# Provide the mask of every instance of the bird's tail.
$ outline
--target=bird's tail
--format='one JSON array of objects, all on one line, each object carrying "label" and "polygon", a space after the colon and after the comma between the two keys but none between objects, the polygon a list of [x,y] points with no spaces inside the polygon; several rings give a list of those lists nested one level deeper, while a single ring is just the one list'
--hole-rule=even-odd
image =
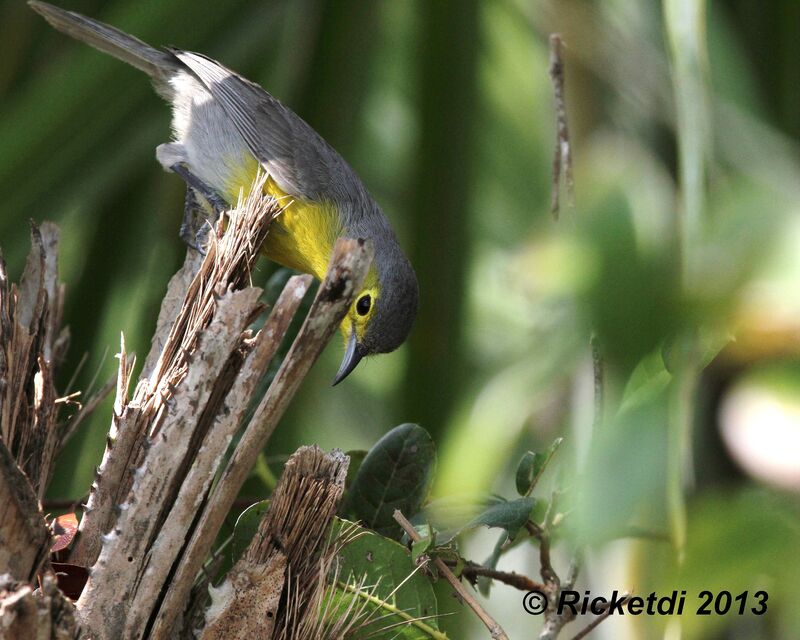
[{"label": "bird's tail", "polygon": [[158,50],[138,39],[115,28],[74,12],[70,12],[38,0],[29,0],[29,5],[40,14],[56,29],[65,33],[123,61],[145,72],[155,80],[164,82],[179,66],[174,57],[165,51]]}]

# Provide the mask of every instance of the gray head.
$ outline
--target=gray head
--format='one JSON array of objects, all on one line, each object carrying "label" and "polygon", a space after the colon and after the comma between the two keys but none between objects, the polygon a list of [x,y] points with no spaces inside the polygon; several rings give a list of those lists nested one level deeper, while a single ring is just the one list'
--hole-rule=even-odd
[{"label": "gray head", "polygon": [[363,357],[374,354],[391,352],[396,349],[406,340],[416,316],[418,304],[418,284],[414,270],[399,246],[392,230],[386,225],[381,225],[380,233],[366,235],[373,243],[375,251],[373,267],[342,324],[342,330],[347,340],[345,356],[333,384],[337,384],[353,371]]}]

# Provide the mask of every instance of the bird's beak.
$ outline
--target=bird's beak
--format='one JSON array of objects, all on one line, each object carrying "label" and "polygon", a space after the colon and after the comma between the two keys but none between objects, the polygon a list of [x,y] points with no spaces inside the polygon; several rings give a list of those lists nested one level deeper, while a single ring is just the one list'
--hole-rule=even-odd
[{"label": "bird's beak", "polygon": [[344,356],[342,362],[333,382],[333,386],[335,386],[347,377],[357,366],[363,356],[357,342],[356,332],[353,328],[348,339]]}]

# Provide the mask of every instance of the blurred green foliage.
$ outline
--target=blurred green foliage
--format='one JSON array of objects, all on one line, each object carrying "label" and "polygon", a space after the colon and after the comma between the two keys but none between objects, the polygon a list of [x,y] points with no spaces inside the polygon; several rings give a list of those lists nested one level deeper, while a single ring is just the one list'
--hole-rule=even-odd
[{"label": "blurred green foliage", "polygon": [[[559,435],[566,437],[558,460],[574,460],[584,469],[576,501],[578,533],[597,547],[630,524],[667,533],[670,523],[669,471],[676,441],[691,480],[680,488],[685,501],[687,546],[682,568],[664,542],[631,542],[609,588],[655,584],[653,588],[770,589],[770,616],[744,621],[747,638],[789,638],[800,634],[796,608],[798,513],[796,495],[760,484],[735,467],[718,436],[717,406],[731,383],[758,359],[798,360],[800,149],[799,4],[792,0],[687,2],[556,0],[416,1],[232,0],[203,3],[186,0],[71,0],[68,7],[116,25],[154,44],[169,44],[206,53],[257,81],[304,117],[347,158],[388,213],[419,271],[423,305],[412,340],[397,353],[366,362],[343,386],[329,387],[342,347],[336,339],[310,376],[270,445],[269,456],[283,456],[303,444],[366,450],[395,423],[417,422],[433,435],[439,451],[438,496],[498,490],[512,496],[515,467],[525,449],[542,451]],[[121,331],[130,349],[145,355],[162,294],[184,251],[177,234],[183,200],[183,183],[157,167],[153,149],[169,137],[169,112],[139,72],[52,31],[19,0],[0,0],[0,242],[13,276],[19,275],[28,246],[27,218],[56,220],[62,229],[62,277],[67,286],[66,318],[73,338],[64,384],[84,354],[89,354],[76,388],[113,375]],[[546,35],[561,31],[567,46],[567,98],[574,145],[577,208],[554,223],[548,213],[554,123]],[[77,499],[86,492],[102,450],[111,408],[108,403],[68,446],[50,490],[51,498]],[[608,369],[604,430],[590,443],[592,408],[588,347],[590,327],[599,334]],[[686,620],[685,638],[736,637],[738,618]],[[513,638],[538,624],[523,616],[515,593],[493,590],[493,598],[509,598],[512,620],[502,622]],[[665,621],[639,619],[631,626],[637,637],[658,637]],[[683,417],[693,424],[688,440],[672,440],[674,420]],[[265,286],[274,268],[264,262],[254,280]],[[558,484],[576,477],[565,463]],[[737,341],[712,360],[733,334]],[[258,475],[247,489],[259,491]]]}]

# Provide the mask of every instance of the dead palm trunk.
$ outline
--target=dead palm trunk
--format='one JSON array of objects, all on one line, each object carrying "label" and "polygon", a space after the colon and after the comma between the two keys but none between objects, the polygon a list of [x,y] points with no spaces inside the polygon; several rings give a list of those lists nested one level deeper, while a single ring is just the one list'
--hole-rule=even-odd
[{"label": "dead palm trunk", "polygon": [[[31,582],[46,560],[50,537],[35,496],[42,496],[57,452],[70,428],[59,424],[51,369],[57,361],[58,312],[48,311],[48,302],[60,310],[61,288],[54,287],[56,246],[35,244],[32,261],[43,252],[37,290],[28,277],[15,295],[2,275],[2,354],[12,353],[1,361],[3,429],[0,463],[0,490],[9,496],[7,512],[15,517],[3,519],[3,537],[16,545],[0,555],[0,573],[10,573],[0,585],[0,615],[6,628],[24,629],[27,637],[71,637],[77,633],[96,638],[172,638],[178,633],[193,587],[220,528],[252,466],[306,374],[342,320],[371,263],[371,248],[362,241],[342,239],[337,243],[327,275],[298,334],[263,398],[253,397],[311,282],[308,276],[291,277],[260,331],[251,330],[252,321],[263,311],[259,289],[250,285],[250,274],[272,218],[280,211],[277,201],[265,196],[257,183],[248,198],[221,223],[204,257],[192,251],[167,288],[149,355],[138,382],[131,384],[132,363],[122,339],[113,414],[106,448],[68,562],[90,569],[89,578],[73,609],[48,577],[37,594]],[[333,462],[317,451],[315,470],[325,467],[329,489],[316,526],[308,529],[309,541],[296,531],[294,545],[316,551],[341,494],[346,459]],[[273,552],[248,557],[273,571],[282,572]],[[299,556],[286,553],[281,551],[286,574],[300,575]],[[304,504],[299,493],[282,502],[281,514]],[[38,457],[28,444],[34,436],[47,444]],[[16,465],[36,470],[31,487]],[[225,455],[236,433],[242,433],[234,451]],[[39,314],[37,322],[31,322],[29,306]],[[255,411],[244,425],[245,416],[255,403]],[[20,348],[25,357],[12,355]],[[296,465],[305,469],[304,457]],[[314,553],[305,553],[306,564]]]}]

